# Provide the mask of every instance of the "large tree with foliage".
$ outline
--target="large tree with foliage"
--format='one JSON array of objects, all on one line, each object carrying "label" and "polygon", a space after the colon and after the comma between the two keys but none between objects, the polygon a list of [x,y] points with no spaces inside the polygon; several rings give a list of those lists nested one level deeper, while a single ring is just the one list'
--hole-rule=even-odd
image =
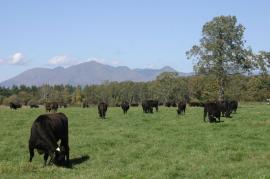
[{"label": "large tree with foliage", "polygon": [[193,58],[197,61],[194,67],[196,73],[215,74],[219,88],[219,100],[223,100],[226,82],[228,75],[237,73],[241,73],[246,72],[253,69],[254,65],[254,56],[251,49],[245,47],[245,41],[243,37],[245,29],[243,25],[239,24],[235,16],[218,16],[220,17],[215,17],[212,21],[208,22],[203,26],[202,33],[202,37],[200,41],[199,45],[194,45],[187,53],[187,58]]}]

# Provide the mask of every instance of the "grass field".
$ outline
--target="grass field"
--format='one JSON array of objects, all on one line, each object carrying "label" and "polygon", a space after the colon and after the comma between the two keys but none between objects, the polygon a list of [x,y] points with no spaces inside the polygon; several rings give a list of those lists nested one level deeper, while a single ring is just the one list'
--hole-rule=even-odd
[{"label": "grass field", "polygon": [[142,113],[141,107],[131,108],[125,117],[120,108],[109,108],[106,121],[99,119],[96,108],[83,109],[79,108],[68,108],[59,110],[67,115],[69,119],[70,157],[73,162],[73,169],[54,166],[43,167],[43,156],[36,153],[32,163],[29,163],[28,142],[32,123],[37,116],[44,113],[44,109],[29,109],[25,108],[13,111],[7,108],[0,108],[0,178],[118,178],[244,178],[270,178],[270,104],[240,104],[237,114],[233,114],[233,118],[229,119],[222,118],[224,122],[212,124],[202,122],[202,108],[188,108],[185,116],[176,116],[176,108],[160,108],[159,113],[149,114]]}]

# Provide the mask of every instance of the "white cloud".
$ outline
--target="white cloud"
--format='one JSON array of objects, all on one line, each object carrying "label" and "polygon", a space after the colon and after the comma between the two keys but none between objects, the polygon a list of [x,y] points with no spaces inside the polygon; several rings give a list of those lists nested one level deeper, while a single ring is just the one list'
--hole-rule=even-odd
[{"label": "white cloud", "polygon": [[109,65],[117,66],[121,64],[120,61],[116,60],[106,60],[103,58],[99,58],[93,57],[91,58],[90,58],[86,61],[94,61],[98,63]]},{"label": "white cloud", "polygon": [[106,60],[102,58],[99,58],[93,57],[91,58],[90,58],[86,61],[93,61],[103,64],[107,64]]},{"label": "white cloud", "polygon": [[53,57],[52,58],[48,60],[48,64],[52,66],[63,66],[65,67],[78,64],[80,63],[94,61],[101,64],[104,64],[116,66],[120,65],[120,61],[116,60],[106,60],[103,58],[92,57],[85,60],[79,60],[75,58],[65,55],[61,55]]},{"label": "white cloud", "polygon": [[23,54],[20,52],[18,52],[14,54],[9,58],[9,64],[14,65],[22,65],[26,64],[25,58]]},{"label": "white cloud", "polygon": [[68,66],[72,65],[80,63],[78,62],[80,61],[73,59],[75,58],[70,57],[66,55],[58,55],[60,56],[55,56],[48,60],[48,64],[50,65],[63,66]]},{"label": "white cloud", "polygon": [[147,67],[147,68],[154,69],[156,68],[156,65],[152,64],[148,64]]},{"label": "white cloud", "polygon": [[121,63],[117,60],[114,60],[110,63],[115,66],[116,66],[120,64]]},{"label": "white cloud", "polygon": [[2,59],[0,59],[0,65],[5,63],[6,62]]}]

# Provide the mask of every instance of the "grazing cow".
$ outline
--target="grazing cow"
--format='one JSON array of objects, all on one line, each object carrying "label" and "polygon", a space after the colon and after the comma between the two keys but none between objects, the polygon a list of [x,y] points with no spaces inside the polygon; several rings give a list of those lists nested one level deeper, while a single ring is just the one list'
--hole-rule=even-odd
[{"label": "grazing cow", "polygon": [[165,104],[166,107],[177,107],[177,103],[173,100],[169,101],[168,100]]},{"label": "grazing cow", "polygon": [[234,113],[236,113],[238,106],[238,101],[232,100],[231,102],[230,100],[231,106],[231,108]]},{"label": "grazing cow", "polygon": [[56,112],[57,112],[58,107],[58,103],[54,102],[50,102],[52,103],[46,103],[45,106],[46,112],[50,112],[51,111],[55,113]]},{"label": "grazing cow", "polygon": [[88,108],[89,106],[89,104],[88,103],[84,101],[82,105],[83,108]]},{"label": "grazing cow", "polygon": [[[47,114],[41,115],[33,122],[29,142],[29,149],[30,157],[29,162],[31,162],[34,156],[34,149],[38,149],[37,150],[39,154],[44,154],[44,165],[46,165],[48,157],[50,156],[49,165],[51,162],[60,163],[66,162],[69,163],[69,156],[68,133],[68,119],[65,114],[61,113],[55,113],[53,114]],[[60,139],[60,148],[57,143]]]},{"label": "grazing cow", "polygon": [[23,106],[19,103],[13,102],[10,102],[10,109],[12,109],[17,110],[15,109],[20,108]]},{"label": "grazing cow", "polygon": [[30,108],[39,108],[39,105],[37,104],[30,104]]},{"label": "grazing cow", "polygon": [[171,104],[172,107],[177,107],[177,103],[174,101],[172,101]]},{"label": "grazing cow", "polygon": [[171,107],[171,104],[168,100],[165,104],[166,107]]},{"label": "grazing cow", "polygon": [[186,102],[182,102],[184,101],[178,103],[177,115],[178,113],[178,115],[182,114],[182,111],[185,115],[186,106]]},{"label": "grazing cow", "polygon": [[126,101],[125,101],[121,103],[121,107],[125,115],[126,113],[127,115],[127,111],[129,110],[129,103]]},{"label": "grazing cow", "polygon": [[230,117],[230,115],[232,112],[232,106],[230,101],[224,100],[226,101],[222,101],[217,103],[219,107],[220,111],[222,115],[222,117],[226,117],[226,118]]},{"label": "grazing cow", "polygon": [[144,100],[142,103],[143,112],[146,113],[153,113],[153,108],[152,104],[150,100]]},{"label": "grazing cow", "polygon": [[163,106],[163,102],[159,102],[158,104],[159,106]]},{"label": "grazing cow", "polygon": [[204,103],[200,102],[189,102],[189,106],[192,107],[204,107]]},{"label": "grazing cow", "polygon": [[103,102],[100,102],[98,105],[98,111],[100,118],[105,119],[106,112],[108,107],[107,103]]},{"label": "grazing cow", "polygon": [[134,107],[138,107],[140,105],[137,103],[131,103],[131,106]]},{"label": "grazing cow", "polygon": [[156,112],[158,112],[158,107],[159,105],[158,100],[148,100],[149,104],[154,108],[156,109]]},{"label": "grazing cow", "polygon": [[220,119],[221,113],[219,105],[215,102],[208,102],[210,103],[206,103],[204,106],[204,122],[206,121],[205,119],[208,113],[208,116],[209,122],[216,122],[217,118],[218,119],[220,123]]}]

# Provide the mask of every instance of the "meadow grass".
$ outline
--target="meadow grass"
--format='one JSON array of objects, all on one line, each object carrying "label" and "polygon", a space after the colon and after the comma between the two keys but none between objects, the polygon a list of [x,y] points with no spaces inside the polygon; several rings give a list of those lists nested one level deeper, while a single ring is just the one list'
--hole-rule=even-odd
[{"label": "meadow grass", "polygon": [[43,156],[36,153],[32,163],[29,163],[28,142],[31,125],[37,116],[44,113],[44,109],[30,109],[24,108],[16,111],[5,108],[0,108],[0,178],[118,178],[245,178],[270,178],[270,105],[254,103],[241,104],[236,114],[230,119],[221,118],[225,122],[217,123],[204,123],[202,118],[203,108],[188,107],[185,115],[176,116],[176,108],[169,108],[161,107],[159,113],[149,114],[143,114],[141,107],[134,107],[129,110],[127,115],[123,115],[121,108],[108,108],[107,119],[101,120],[98,116],[96,107],[86,109],[75,107],[58,110],[68,115],[69,120],[70,159],[77,159],[83,156],[89,156],[89,159],[74,164],[72,169],[54,166],[43,167]]}]

